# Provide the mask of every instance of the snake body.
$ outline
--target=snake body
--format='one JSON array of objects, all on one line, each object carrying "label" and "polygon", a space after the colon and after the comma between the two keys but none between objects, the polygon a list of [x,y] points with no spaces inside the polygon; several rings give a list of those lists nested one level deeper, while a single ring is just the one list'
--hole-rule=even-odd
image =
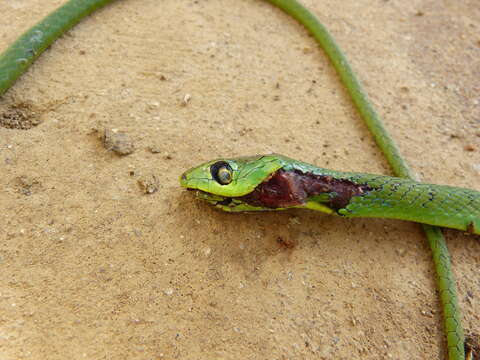
[{"label": "snake body", "polygon": [[198,196],[225,211],[283,210],[289,208],[305,208],[348,217],[373,217],[405,220],[456,229],[480,235],[480,192],[474,190],[450,186],[421,183],[408,179],[379,175],[329,170],[275,154],[231,159],[219,159],[202,164],[184,173],[180,180],[182,187],[199,191]]},{"label": "snake body", "polygon": [[58,38],[75,25],[87,15],[111,2],[113,0],[70,0],[58,8],[37,24],[25,32],[0,55],[0,96],[8,90],[13,84],[43,52]]}]

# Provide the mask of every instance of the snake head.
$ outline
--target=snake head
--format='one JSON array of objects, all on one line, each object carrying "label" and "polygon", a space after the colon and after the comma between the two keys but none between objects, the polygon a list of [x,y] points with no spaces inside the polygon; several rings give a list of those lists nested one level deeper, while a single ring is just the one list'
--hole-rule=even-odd
[{"label": "snake head", "polygon": [[264,210],[264,209],[246,204],[238,198],[249,194],[260,184],[267,180],[274,173],[283,166],[283,162],[279,156],[273,154],[271,155],[261,155],[231,159],[219,159],[207,162],[188,170],[181,175],[180,180],[181,186],[190,190],[196,190],[198,198],[206,201],[225,211],[235,211]]}]

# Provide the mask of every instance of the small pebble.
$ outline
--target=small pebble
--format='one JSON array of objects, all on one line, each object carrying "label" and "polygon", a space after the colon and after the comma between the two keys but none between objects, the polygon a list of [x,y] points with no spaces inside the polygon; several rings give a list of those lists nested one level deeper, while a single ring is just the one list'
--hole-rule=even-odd
[{"label": "small pebble", "polygon": [[134,152],[135,148],[133,142],[127,134],[122,132],[118,132],[118,130],[114,129],[105,129],[104,132],[103,139],[104,147],[108,150],[110,150],[121,156],[125,156],[130,154]]},{"label": "small pebble", "polygon": [[150,175],[149,177],[140,179],[139,178],[138,183],[142,189],[145,194],[152,194],[158,191],[159,186],[159,182],[158,178],[154,175]]},{"label": "small pebble", "polygon": [[151,146],[147,149],[153,154],[161,153],[161,149],[158,147],[154,145]]},{"label": "small pebble", "polygon": [[148,104],[150,109],[155,109],[159,107],[160,105],[161,104],[157,101],[152,101]]},{"label": "small pebble", "polygon": [[188,94],[185,94],[182,100],[182,105],[185,106],[189,103],[191,99],[191,95],[187,93]]},{"label": "small pebble", "polygon": [[164,294],[168,296],[172,295],[174,291],[172,288],[168,288],[164,290]]}]

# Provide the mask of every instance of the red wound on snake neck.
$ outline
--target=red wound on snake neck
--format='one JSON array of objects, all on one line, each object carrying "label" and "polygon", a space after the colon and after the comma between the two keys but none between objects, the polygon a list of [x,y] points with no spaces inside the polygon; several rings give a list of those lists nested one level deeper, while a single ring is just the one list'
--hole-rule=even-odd
[{"label": "red wound on snake neck", "polygon": [[243,201],[253,206],[258,206],[270,208],[282,208],[303,205],[309,197],[322,194],[329,194],[330,198],[324,204],[335,210],[344,208],[350,201],[353,196],[361,195],[368,191],[372,190],[369,186],[356,184],[348,180],[342,179],[337,179],[330,176],[311,174],[313,173],[303,173],[297,170],[290,171],[278,170],[265,181],[256,187],[254,191],[240,198]]}]

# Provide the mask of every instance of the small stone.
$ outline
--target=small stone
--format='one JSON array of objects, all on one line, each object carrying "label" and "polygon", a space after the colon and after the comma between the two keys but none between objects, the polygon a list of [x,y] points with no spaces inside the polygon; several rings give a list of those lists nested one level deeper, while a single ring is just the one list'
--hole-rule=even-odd
[{"label": "small stone", "polygon": [[182,100],[182,105],[185,106],[190,102],[192,96],[191,95],[187,93],[188,94],[185,94]]},{"label": "small stone", "polygon": [[112,151],[119,155],[124,156],[128,155],[134,152],[135,148],[133,143],[129,136],[126,133],[120,132],[116,129],[105,129],[104,132],[103,139],[104,147],[108,150]]},{"label": "small stone", "polygon": [[465,151],[472,152],[476,150],[475,146],[471,144],[469,144],[465,146],[464,149]]},{"label": "small stone", "polygon": [[142,189],[145,194],[152,194],[158,191],[159,185],[159,181],[156,176],[152,174],[149,177],[140,179],[139,178],[138,183]]},{"label": "small stone", "polygon": [[171,296],[173,294],[174,290],[172,288],[168,288],[164,290],[164,294],[168,296]]},{"label": "small stone", "polygon": [[153,145],[148,148],[148,149],[152,154],[156,154],[161,153],[161,150],[158,146],[154,145]]},{"label": "small stone", "polygon": [[157,109],[160,105],[161,104],[157,101],[151,101],[148,105],[150,109]]}]

